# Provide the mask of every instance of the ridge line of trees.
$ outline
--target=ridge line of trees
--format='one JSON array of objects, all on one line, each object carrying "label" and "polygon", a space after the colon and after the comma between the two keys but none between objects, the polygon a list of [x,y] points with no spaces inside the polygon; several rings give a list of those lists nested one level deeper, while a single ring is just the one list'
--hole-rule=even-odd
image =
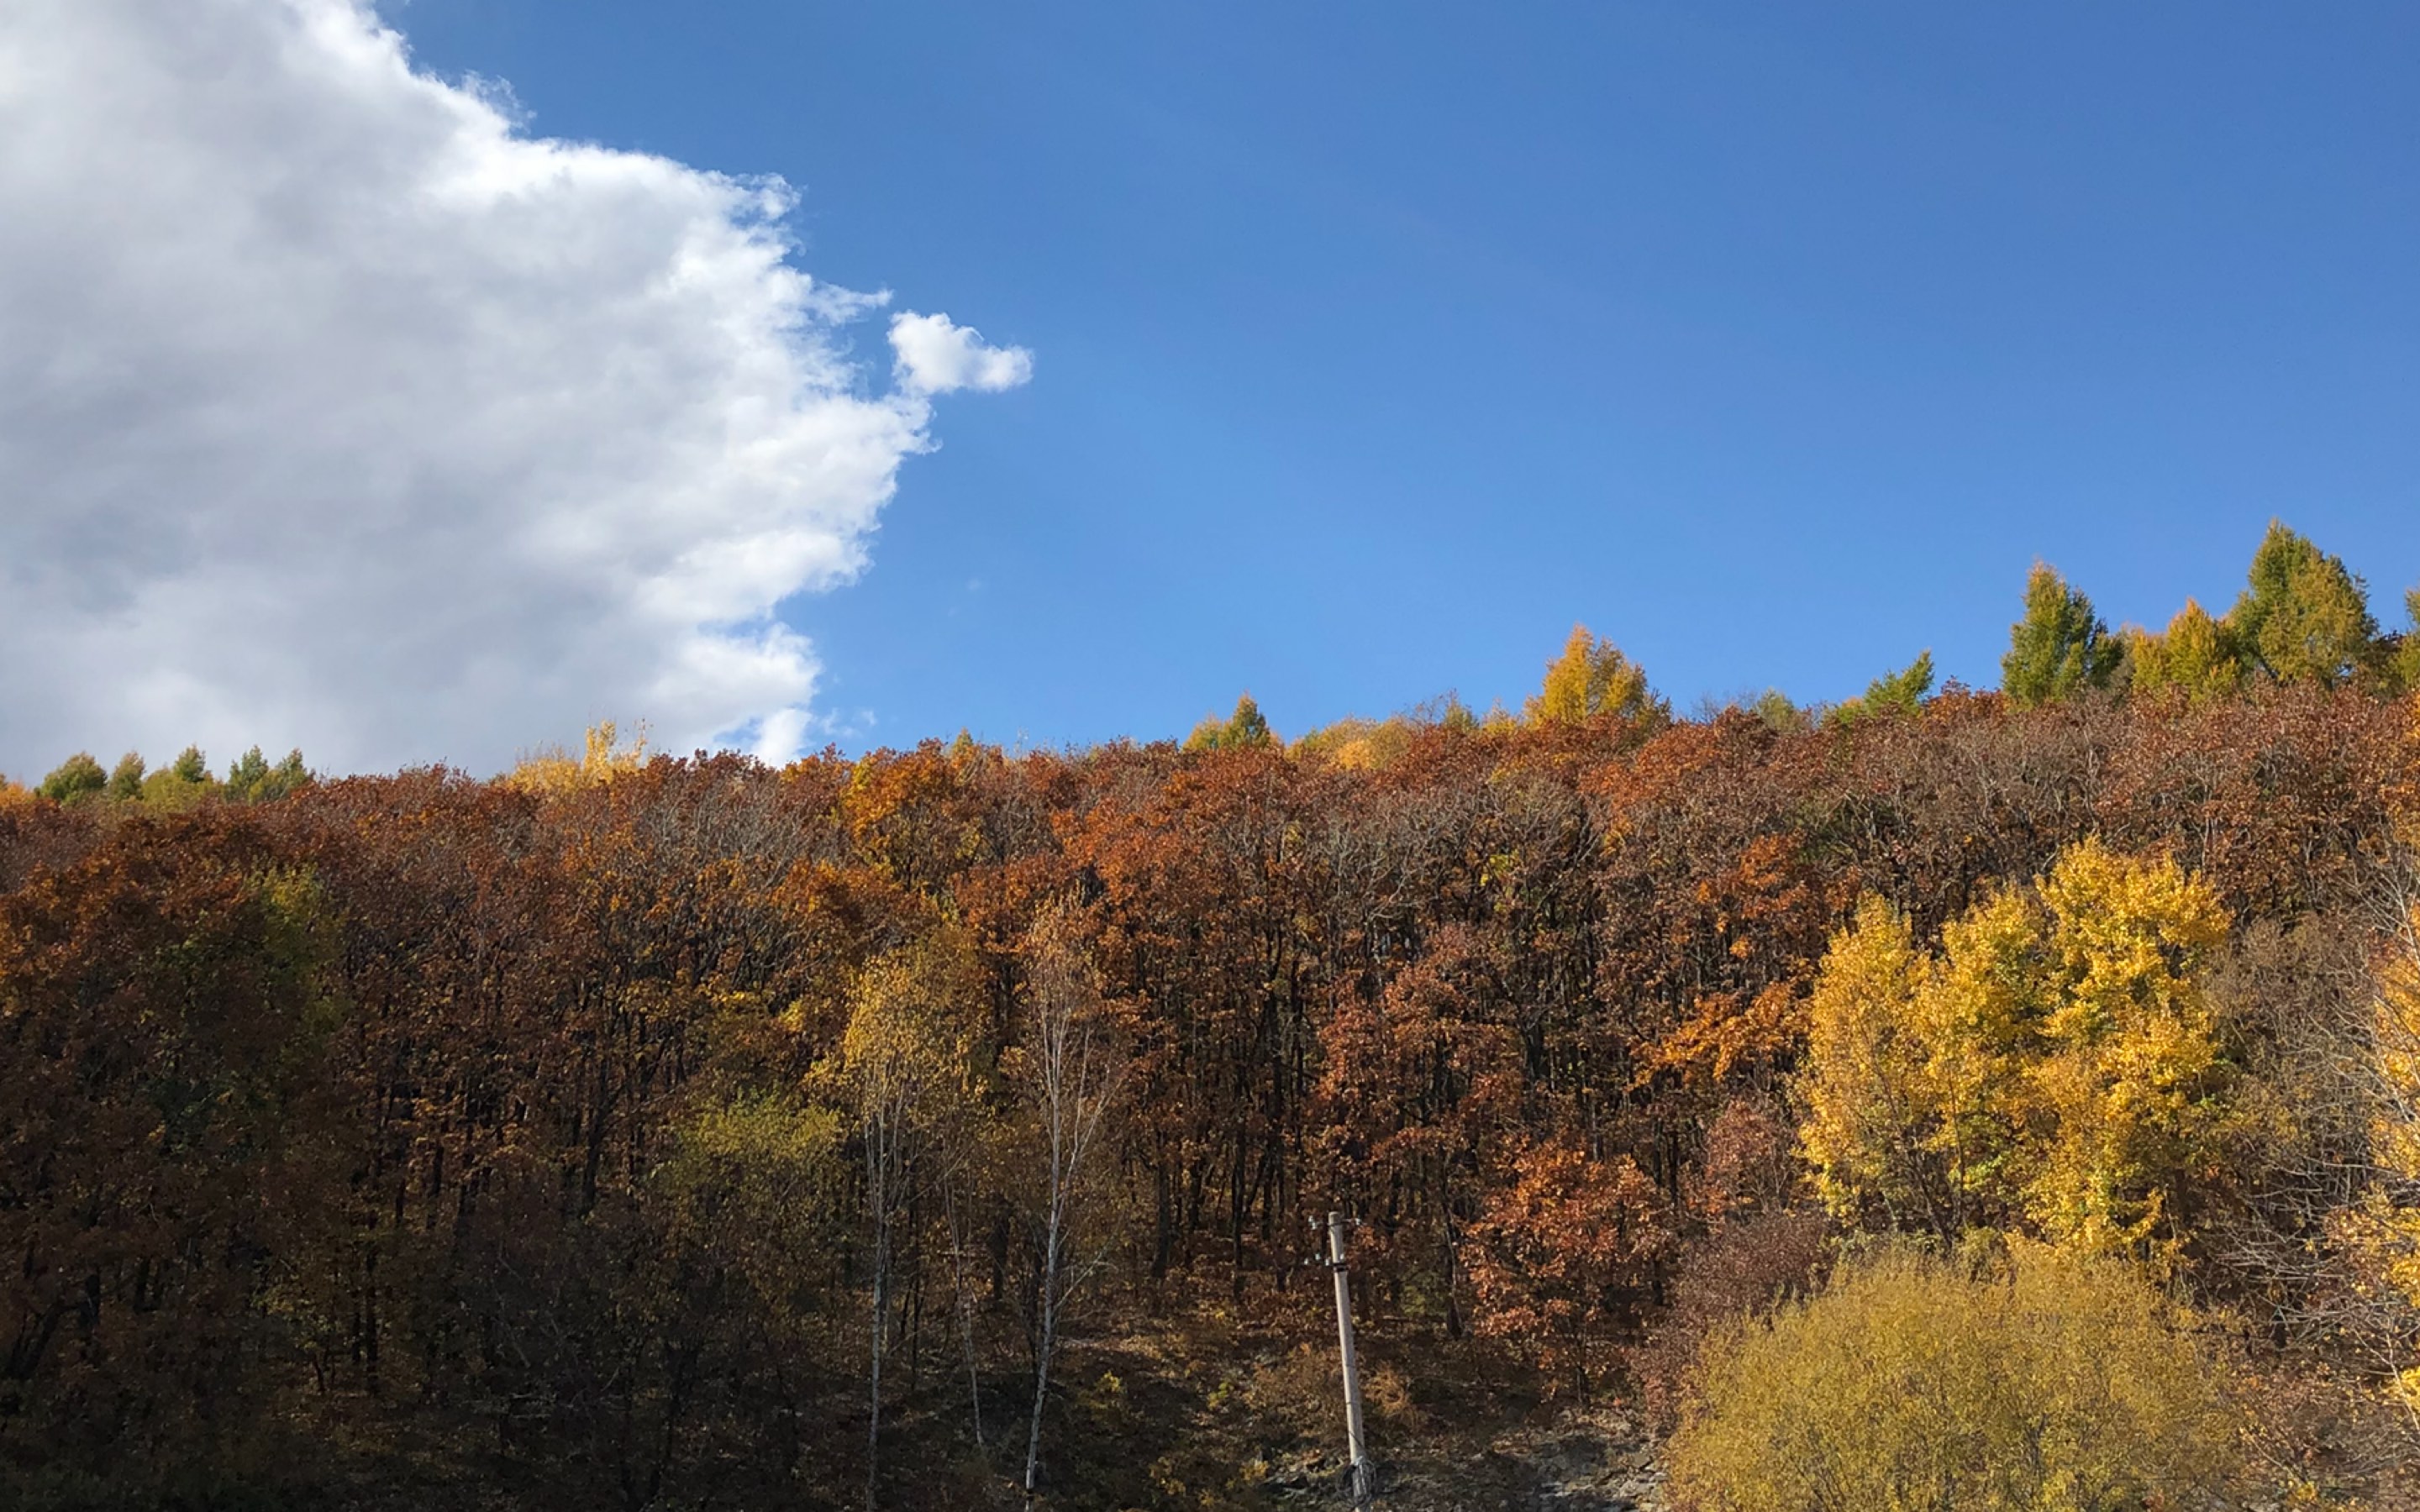
[{"label": "ridge line of trees", "polygon": [[[2229,618],[2258,667],[2198,694],[2121,687],[2087,602],[2037,575],[2010,655],[2050,691],[1931,689],[1922,659],[1842,718],[1763,706],[1678,717],[1620,653],[1575,633],[1524,718],[1476,717],[1457,703],[1286,747],[1269,735],[1014,755],[970,740],[790,764],[649,755],[608,732],[487,782],[441,770],[300,781],[271,802],[25,797],[0,805],[0,1500],[30,1507],[242,1504],[986,1506],[1036,1495],[1061,1505],[1255,1504],[1211,1425],[1279,1396],[1258,1357],[1325,1333],[1303,1222],[1333,1207],[1358,1217],[1357,1315],[1373,1365],[1538,1399],[1638,1391],[1666,1419],[1761,1431],[1714,1397],[1745,1316],[1813,1349],[1859,1318],[1964,1319],[1969,1302],[2091,1291],[2091,1314],[2035,1331],[2047,1371],[2108,1327],[2162,1339],[2149,1381],[2192,1359],[2241,1435],[2298,1475],[2387,1473],[2420,1398],[2420,703],[2381,696],[2409,640],[2280,672],[2288,625],[2327,625],[2328,561],[2287,552],[2265,610]],[[1931,1245],[1920,1263],[1859,1258],[1894,1243]],[[984,1435],[986,1403],[1028,1431]],[[2143,1304],[2146,1274],[2190,1305]]]}]

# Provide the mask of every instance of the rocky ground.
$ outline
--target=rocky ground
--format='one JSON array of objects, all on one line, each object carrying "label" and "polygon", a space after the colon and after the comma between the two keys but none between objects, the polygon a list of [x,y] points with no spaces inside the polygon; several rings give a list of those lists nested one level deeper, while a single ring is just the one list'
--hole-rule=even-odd
[{"label": "rocky ground", "polygon": [[[1497,1433],[1472,1452],[1450,1456],[1419,1447],[1384,1462],[1374,1506],[1382,1512],[1664,1512],[1663,1475],[1648,1436],[1634,1416],[1617,1407],[1570,1412],[1546,1427],[1517,1427]],[[1341,1455],[1317,1451],[1273,1471],[1265,1485],[1277,1505],[1304,1508],[1334,1506],[1341,1497],[1344,1466]]]}]

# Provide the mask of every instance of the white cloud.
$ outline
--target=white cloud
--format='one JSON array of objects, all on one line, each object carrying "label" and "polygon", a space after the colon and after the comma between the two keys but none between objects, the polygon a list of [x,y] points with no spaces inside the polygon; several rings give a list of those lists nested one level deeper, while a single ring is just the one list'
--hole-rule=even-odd
[{"label": "white cloud", "polygon": [[496,85],[453,85],[412,71],[401,41],[356,0],[6,0],[0,7],[0,767],[23,777],[79,746],[163,758],[197,739],[221,762],[255,741],[341,769],[442,759],[485,770],[598,717],[646,718],[662,748],[742,739],[779,758],[811,738],[817,664],[809,643],[771,617],[783,598],[850,579],[905,456],[927,448],[931,395],[1023,382],[1031,362],[935,315],[894,319],[896,387],[871,390],[841,328],[883,301],[819,284],[787,261],[785,186],[705,172],[659,158],[524,135]]},{"label": "white cloud", "polygon": [[903,313],[892,317],[890,333],[903,389],[930,395],[969,388],[990,392],[1011,389],[1027,381],[1032,374],[1032,356],[1021,348],[1000,348],[987,346],[973,328],[955,326],[946,316]]}]

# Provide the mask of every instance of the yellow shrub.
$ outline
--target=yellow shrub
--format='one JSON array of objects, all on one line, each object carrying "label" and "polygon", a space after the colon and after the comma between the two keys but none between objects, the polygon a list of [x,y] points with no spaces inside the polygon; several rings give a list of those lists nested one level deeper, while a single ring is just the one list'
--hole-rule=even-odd
[{"label": "yellow shrub", "polygon": [[2231,1434],[2215,1379],[2161,1295],[2122,1262],[2023,1242],[1981,1271],[1898,1247],[1844,1267],[1820,1297],[1781,1307],[1767,1322],[1739,1324],[1710,1341],[1668,1457],[1678,1504],[1697,1512],[1899,1512],[1951,1507],[1967,1512],[2041,1512],[2179,1504],[2178,1498],[2223,1484],[2231,1467]]}]

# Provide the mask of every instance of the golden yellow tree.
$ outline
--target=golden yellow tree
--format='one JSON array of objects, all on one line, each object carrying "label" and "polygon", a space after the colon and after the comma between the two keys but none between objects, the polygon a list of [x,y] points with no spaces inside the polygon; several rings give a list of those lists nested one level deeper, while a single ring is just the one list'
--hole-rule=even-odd
[{"label": "golden yellow tree", "polygon": [[2024,1182],[2027,1211],[2047,1233],[2097,1249],[2136,1248],[2152,1242],[2179,1192],[2208,1160],[2222,1123],[2224,1072],[2215,1020],[2199,980],[2226,942],[2229,921],[2212,888],[2167,858],[2143,859],[2114,854],[2090,840],[2065,852],[2039,887],[2049,913],[2040,1057],[2025,1077],[2026,1122],[2055,1131],[2031,1152]]},{"label": "golden yellow tree", "polygon": [[1528,701],[1524,709],[1530,723],[1576,723],[1601,714],[1635,717],[1668,713],[1667,705],[1651,691],[1644,671],[1609,640],[1592,635],[1585,625],[1575,625],[1561,655],[1549,664],[1541,692]]},{"label": "golden yellow tree", "polygon": [[621,735],[614,721],[605,720],[585,730],[582,752],[576,758],[558,745],[546,746],[520,758],[504,780],[514,787],[547,795],[559,795],[644,766],[649,756],[644,724],[627,739]]},{"label": "golden yellow tree", "polygon": [[1800,1139],[1826,1203],[1844,1214],[1877,1203],[1891,1225],[1947,1227],[1947,1189],[1928,1149],[1926,1125],[1932,1101],[1925,1073],[1931,1050],[1918,1029],[1916,1002],[1930,975],[1931,962],[1916,949],[1905,916],[1877,896],[1868,895],[1859,904],[1854,924],[1834,935],[1809,1002],[1809,1057],[1801,1090],[1809,1113]]},{"label": "golden yellow tree", "polygon": [[889,1340],[896,1228],[920,1174],[931,1176],[929,1154],[947,1148],[950,1125],[964,1118],[973,1089],[977,983],[972,950],[962,931],[944,925],[872,963],[859,978],[836,1063],[818,1068],[819,1079],[837,1086],[852,1105],[862,1148],[865,1209],[872,1233],[866,1503],[870,1512],[876,1501],[883,1366]]},{"label": "golden yellow tree", "polygon": [[2420,587],[2408,591],[2404,599],[2408,625],[2397,639],[2386,664],[2389,690],[2404,692],[2420,691]]},{"label": "golden yellow tree", "polygon": [[2211,888],[2169,860],[2119,856],[2088,840],[2064,851],[2043,878],[1985,899],[1945,929],[1939,952],[1918,949],[1902,917],[1873,899],[1833,942],[1809,1001],[1810,1052],[1802,1085],[1809,1113],[1800,1137],[1821,1191],[1836,1212],[1953,1235],[1978,1224],[2021,1223],[2085,1249],[2169,1254],[2177,1196],[2208,1162],[2222,1125],[2226,1078],[2215,1021],[2198,979],[2226,937],[2227,918]]},{"label": "golden yellow tree", "polygon": [[2232,636],[2226,626],[2190,597],[2164,632],[2156,634],[2132,625],[2122,632],[2130,659],[2129,690],[2140,695],[2156,695],[2170,689],[2192,702],[2201,702],[2233,694],[2243,683],[2243,668]]}]

